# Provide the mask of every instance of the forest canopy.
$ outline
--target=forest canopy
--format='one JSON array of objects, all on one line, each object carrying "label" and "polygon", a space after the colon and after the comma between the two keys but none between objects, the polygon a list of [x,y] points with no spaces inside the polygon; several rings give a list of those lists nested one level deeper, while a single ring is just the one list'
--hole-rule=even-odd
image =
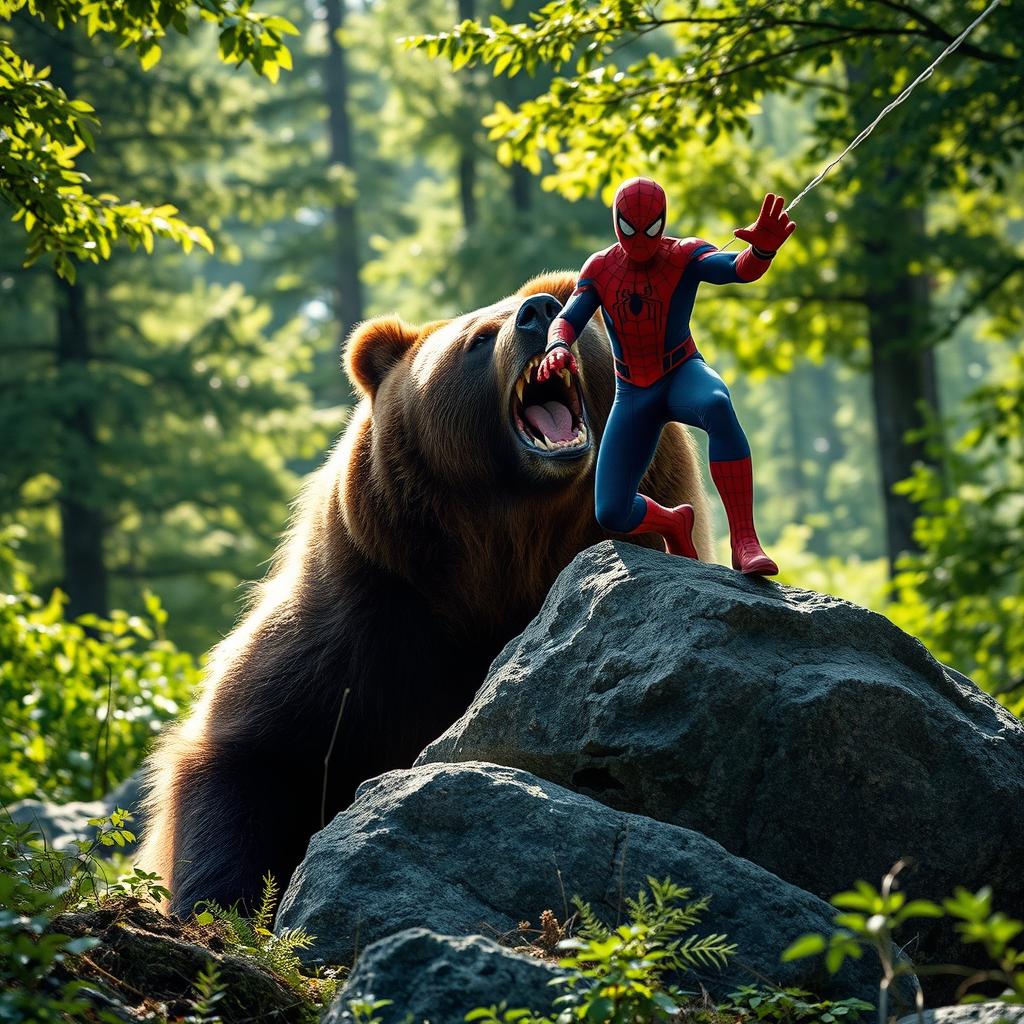
[{"label": "forest canopy", "polygon": [[[73,95],[76,89],[75,61],[57,47],[43,58],[51,60],[44,68],[30,62],[0,33],[0,124],[5,132],[0,151],[0,197],[15,209],[14,219],[22,222],[28,235],[26,266],[31,264],[43,253],[52,253],[55,272],[73,282],[76,271],[72,258],[95,260],[110,258],[112,244],[122,237],[133,248],[140,244],[151,253],[155,235],[170,238],[189,251],[194,243],[213,251],[207,232],[180,219],[174,205],[144,206],[136,200],[121,200],[115,194],[90,192],[88,175],[76,166],[81,151],[95,148],[94,134],[101,125],[94,105]],[[219,28],[218,52],[223,61],[249,64],[258,73],[276,81],[280,69],[293,66],[282,36],[299,31],[285,17],[253,13],[248,4],[211,0],[192,3],[140,0],[124,4],[75,0],[4,0],[0,5],[0,19],[9,20],[20,13],[64,33],[77,27],[88,39],[101,34],[122,49],[132,47],[143,70],[151,69],[162,57],[161,39],[170,31],[187,36],[200,20],[210,21]]]}]

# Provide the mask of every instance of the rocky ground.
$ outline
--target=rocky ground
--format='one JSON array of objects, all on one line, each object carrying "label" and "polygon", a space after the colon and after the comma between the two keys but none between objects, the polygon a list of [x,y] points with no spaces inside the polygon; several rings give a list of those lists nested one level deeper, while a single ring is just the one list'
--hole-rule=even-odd
[{"label": "rocky ground", "polygon": [[137,1021],[169,1019],[177,1021],[193,1013],[197,994],[195,984],[200,972],[214,964],[224,991],[216,1010],[224,1024],[240,1024],[255,1020],[274,1020],[286,1024],[307,1024],[317,1016],[310,1013],[310,998],[268,968],[241,952],[223,925],[201,925],[167,917],[134,899],[109,900],[100,908],[82,912],[60,914],[53,922],[51,930],[73,938],[88,936],[100,939],[99,944],[82,956],[68,959],[58,975],[87,983],[89,1001],[107,1016],[133,1024]]}]

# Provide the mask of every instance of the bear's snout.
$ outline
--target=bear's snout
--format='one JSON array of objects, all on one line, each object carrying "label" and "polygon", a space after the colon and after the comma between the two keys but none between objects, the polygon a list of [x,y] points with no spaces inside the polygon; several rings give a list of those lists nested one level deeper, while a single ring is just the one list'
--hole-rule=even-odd
[{"label": "bear's snout", "polygon": [[515,326],[518,332],[537,335],[542,342],[546,342],[548,327],[563,307],[556,297],[547,293],[540,293],[529,297],[520,305],[515,318]]}]

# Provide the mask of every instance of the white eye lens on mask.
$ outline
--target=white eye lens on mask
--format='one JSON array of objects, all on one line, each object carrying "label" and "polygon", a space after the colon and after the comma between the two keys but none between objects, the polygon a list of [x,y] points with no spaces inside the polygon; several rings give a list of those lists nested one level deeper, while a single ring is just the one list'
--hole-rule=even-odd
[{"label": "white eye lens on mask", "polygon": [[618,224],[620,229],[625,236],[629,237],[635,234],[635,229],[625,220],[620,213],[618,216]]},{"label": "white eye lens on mask", "polygon": [[650,237],[654,237],[658,235],[661,230],[663,222],[663,218],[659,217],[646,229],[645,234]]}]

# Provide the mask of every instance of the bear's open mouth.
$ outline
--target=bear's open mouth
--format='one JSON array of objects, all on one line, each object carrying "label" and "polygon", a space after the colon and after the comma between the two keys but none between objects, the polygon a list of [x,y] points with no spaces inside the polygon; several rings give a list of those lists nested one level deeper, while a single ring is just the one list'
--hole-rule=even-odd
[{"label": "bear's open mouth", "polygon": [[531,358],[517,378],[511,400],[513,421],[519,440],[534,452],[546,456],[577,456],[590,448],[591,440],[577,376],[566,368],[544,381],[537,380],[537,371],[543,359],[543,353]]}]

